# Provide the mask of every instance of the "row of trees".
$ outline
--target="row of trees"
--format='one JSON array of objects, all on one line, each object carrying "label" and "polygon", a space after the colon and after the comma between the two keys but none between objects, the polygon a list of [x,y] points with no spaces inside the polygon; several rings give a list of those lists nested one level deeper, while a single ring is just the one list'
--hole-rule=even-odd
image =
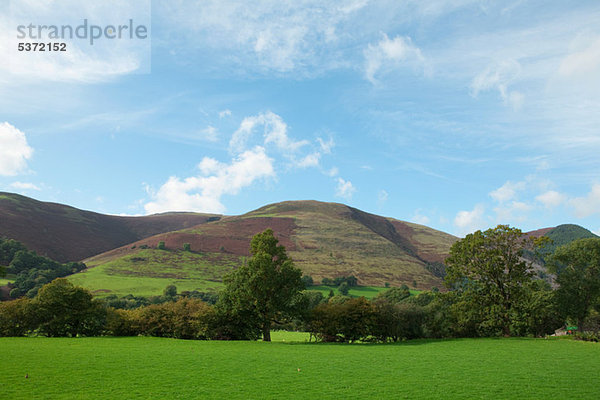
[{"label": "row of trees", "polygon": [[11,274],[16,276],[10,295],[13,299],[23,296],[33,298],[41,287],[57,278],[66,276],[81,271],[87,267],[84,263],[71,262],[63,264],[46,257],[38,255],[35,251],[30,251],[21,243],[12,239],[4,239],[0,238],[0,266],[8,266],[8,268],[0,267],[0,277],[7,273]]},{"label": "row of trees", "polygon": [[132,309],[116,309],[93,298],[88,292],[60,278],[43,287],[33,299],[24,299],[0,304],[0,335],[14,335],[36,333],[52,336],[68,336],[97,334],[134,335],[140,334],[194,339],[258,339],[269,341],[272,327],[308,330],[322,341],[392,341],[422,337],[457,337],[525,335],[539,336],[553,332],[567,321],[576,322],[582,329],[586,322],[598,318],[600,299],[600,239],[584,239],[558,249],[550,263],[558,286],[555,291],[547,282],[534,278],[532,263],[524,256],[531,253],[538,244],[516,229],[501,225],[483,232],[478,231],[455,243],[447,260],[446,292],[426,291],[411,297],[407,287],[390,289],[373,300],[335,296],[326,299],[320,292],[305,291],[300,272],[293,264],[271,230],[256,235],[251,242],[252,257],[247,262],[225,278],[225,286],[214,307],[198,299],[177,295],[176,287],[167,288],[160,302]]}]

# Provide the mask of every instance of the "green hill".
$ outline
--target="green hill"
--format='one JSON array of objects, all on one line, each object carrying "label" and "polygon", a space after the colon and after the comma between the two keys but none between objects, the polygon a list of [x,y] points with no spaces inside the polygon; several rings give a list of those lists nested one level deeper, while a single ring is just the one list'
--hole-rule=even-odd
[{"label": "green hill", "polygon": [[[326,277],[330,278],[353,275],[357,277],[360,285],[383,287],[387,282],[394,286],[404,284],[421,289],[442,285],[439,268],[456,237],[427,227],[367,213],[342,204],[313,201],[290,201],[266,206],[240,216],[231,216],[190,228],[153,236],[85,260],[90,269],[72,277],[72,281],[101,293],[115,291],[123,293],[129,289],[133,292],[159,291],[172,282],[181,290],[203,290],[218,287],[223,275],[244,261],[248,255],[249,244],[253,235],[268,228],[273,230],[299,268],[317,282]],[[191,252],[182,251],[184,243],[190,243]],[[157,250],[157,244],[164,241],[166,250]]]}]

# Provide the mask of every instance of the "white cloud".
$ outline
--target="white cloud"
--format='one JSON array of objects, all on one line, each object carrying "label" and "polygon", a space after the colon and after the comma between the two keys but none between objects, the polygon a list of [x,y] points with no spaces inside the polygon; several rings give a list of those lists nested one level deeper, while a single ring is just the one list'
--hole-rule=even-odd
[{"label": "white cloud", "polygon": [[534,198],[541,203],[547,208],[555,208],[562,204],[567,200],[567,196],[554,190],[550,190],[546,192],[539,195]]},{"label": "white cloud", "polygon": [[598,38],[589,45],[589,46],[582,50],[574,52],[565,57],[562,61],[559,68],[559,74],[563,76],[577,78],[584,77],[588,77],[600,78],[600,38]]},{"label": "white cloud", "polygon": [[378,193],[378,202],[379,206],[381,206],[385,203],[386,203],[389,197],[389,195],[387,191],[382,189]]},{"label": "white cloud", "polygon": [[284,151],[286,155],[290,156],[300,148],[308,144],[306,140],[297,141],[291,140],[287,134],[288,129],[287,125],[280,116],[269,111],[255,116],[247,117],[241,122],[240,126],[234,133],[229,144],[231,151],[238,152],[244,149],[256,130],[261,126],[263,127],[263,145],[274,144],[278,150]]},{"label": "white cloud", "polygon": [[334,177],[338,175],[339,173],[339,169],[337,167],[333,167],[327,171],[326,172],[327,175],[331,177]]},{"label": "white cloud", "polygon": [[416,210],[414,214],[411,219],[411,223],[412,222],[422,225],[428,225],[431,221],[429,217],[422,214],[421,210]]},{"label": "white cloud", "polygon": [[226,209],[221,200],[222,196],[227,194],[232,195],[238,194],[242,189],[249,186],[258,180],[276,176],[272,159],[268,157],[263,147],[258,146],[242,153],[229,164],[221,163],[214,159],[206,157],[199,164],[200,175],[183,179],[173,176],[155,192],[150,193],[153,201],[145,204],[144,208],[148,214],[170,211],[191,211],[215,213],[223,213]]},{"label": "white cloud", "polygon": [[516,196],[517,192],[523,190],[525,186],[525,182],[520,182],[514,183],[510,181],[506,181],[500,188],[496,189],[488,194],[496,201],[500,203],[504,203],[505,202],[511,200]]},{"label": "white cloud", "polygon": [[323,154],[330,154],[332,149],[335,145],[333,138],[331,138],[327,141],[324,141],[320,136],[317,140],[320,146],[321,150]]},{"label": "white cloud", "polygon": [[7,122],[0,123],[0,175],[9,176],[14,176],[24,171],[27,167],[27,160],[31,158],[33,150],[28,144],[24,133]]},{"label": "white cloud", "polygon": [[483,205],[478,204],[470,211],[462,211],[458,212],[454,220],[454,224],[458,229],[458,234],[462,236],[480,229],[484,229],[487,224],[483,214],[485,210]]},{"label": "white cloud", "polygon": [[521,72],[521,65],[515,60],[509,59],[501,62],[490,65],[473,79],[470,87],[472,96],[476,97],[482,92],[490,90],[497,90],[505,104],[511,105],[514,109],[518,109],[522,106],[524,98],[523,94],[517,91],[511,91],[507,88],[517,80]]},{"label": "white cloud", "polygon": [[40,191],[41,189],[36,185],[32,183],[22,182],[17,181],[10,184],[10,187],[13,188],[21,190],[33,190]]},{"label": "white cloud", "polygon": [[512,201],[507,204],[502,204],[494,208],[498,222],[503,224],[507,224],[513,221],[523,222],[527,217],[527,215],[524,215],[535,208],[531,205],[521,201]]},{"label": "white cloud", "polygon": [[377,82],[375,75],[382,70],[385,72],[391,68],[396,68],[402,64],[409,65],[422,65],[424,62],[424,58],[419,48],[413,45],[410,37],[405,37],[397,36],[391,39],[383,32],[383,37],[376,45],[370,44],[363,52],[365,60],[365,76],[372,84]]},{"label": "white cloud", "polygon": [[203,139],[208,140],[206,141],[214,142],[218,141],[218,131],[215,127],[211,126],[208,126],[200,132]]},{"label": "white cloud", "polygon": [[356,190],[356,189],[351,182],[352,181],[347,181],[340,177],[337,180],[336,192],[336,196],[341,197],[349,201]]},{"label": "white cloud", "polygon": [[584,197],[580,197],[574,198],[569,201],[570,205],[574,208],[575,214],[578,218],[582,218],[590,216],[596,214],[600,214],[600,184],[594,184],[590,192]]},{"label": "white cloud", "polygon": [[296,167],[302,168],[315,167],[319,165],[321,154],[317,152],[309,154],[300,160],[296,163]]},{"label": "white cloud", "polygon": [[221,119],[232,115],[232,114],[231,110],[227,109],[226,109],[219,112],[219,118],[221,118]]}]

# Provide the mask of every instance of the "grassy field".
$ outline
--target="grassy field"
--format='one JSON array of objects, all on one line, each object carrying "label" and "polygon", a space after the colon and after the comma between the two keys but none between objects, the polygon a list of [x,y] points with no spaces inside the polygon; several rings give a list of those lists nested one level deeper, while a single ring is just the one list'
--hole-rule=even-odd
[{"label": "grassy field", "polygon": [[166,286],[172,284],[176,285],[179,292],[187,290],[212,291],[218,290],[222,285],[221,281],[224,274],[231,271],[239,258],[226,255],[218,255],[220,265],[215,265],[215,255],[211,255],[181,251],[164,251],[153,249],[146,249],[132,255],[128,255],[99,265],[89,264],[90,268],[83,272],[70,276],[69,280],[75,284],[88,289],[97,296],[104,296],[110,294],[121,296],[131,294],[139,296],[161,295]]},{"label": "grassy field", "polygon": [[146,399],[157,398],[180,399],[259,399],[418,398],[437,399],[450,398],[547,399],[552,398],[591,399],[600,397],[600,382],[597,378],[600,367],[600,344],[567,340],[523,339],[472,339],[433,341],[414,341],[390,345],[349,345],[304,343],[305,334],[274,333],[277,342],[207,342],[138,337],[132,338],[81,338],[77,339],[15,338],[0,338],[3,358],[0,368],[2,398],[11,399],[51,398],[56,399]]},{"label": "grassy field", "polygon": [[[350,296],[359,297],[363,296],[369,299],[376,297],[376,295],[389,289],[384,287],[364,286],[358,286],[350,288],[349,293]],[[330,290],[333,290],[336,295],[340,294],[336,287],[333,287],[321,285],[317,285],[308,287],[307,290],[312,290],[321,292],[326,298],[329,294]],[[411,295],[415,295],[421,292],[420,291],[410,289]]]},{"label": "grassy field", "polygon": [[0,286],[3,286],[9,284],[7,283],[11,283],[14,281],[11,279],[6,279],[0,278]]}]

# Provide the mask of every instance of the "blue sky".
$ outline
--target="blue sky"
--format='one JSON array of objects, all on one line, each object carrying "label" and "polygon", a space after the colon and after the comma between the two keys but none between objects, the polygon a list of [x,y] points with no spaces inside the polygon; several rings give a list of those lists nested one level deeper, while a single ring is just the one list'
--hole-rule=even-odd
[{"label": "blue sky", "polygon": [[[0,1],[3,36],[0,52],[13,52],[0,66],[0,189],[103,213],[137,215],[173,210],[240,214],[273,202],[303,199],[340,202],[374,213],[424,224],[457,235],[505,223],[527,230],[573,222],[600,232],[600,5],[596,0],[563,2],[439,0],[429,1],[255,1],[156,1],[134,0],[126,7],[111,0],[92,7],[85,1],[29,0],[11,3]],[[25,18],[40,24],[69,21],[107,21],[151,17],[151,38],[137,42],[101,43],[94,47],[69,39],[67,54],[15,54],[15,21]]]}]

